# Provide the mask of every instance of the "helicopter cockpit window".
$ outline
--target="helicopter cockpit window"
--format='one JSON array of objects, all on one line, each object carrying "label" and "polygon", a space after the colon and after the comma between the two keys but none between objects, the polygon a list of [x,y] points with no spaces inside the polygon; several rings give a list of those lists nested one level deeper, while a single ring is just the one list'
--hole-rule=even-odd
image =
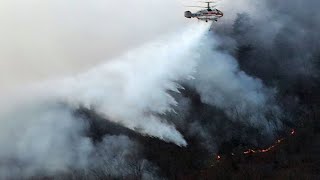
[{"label": "helicopter cockpit window", "polygon": [[208,11],[212,11],[212,9],[208,9]]}]

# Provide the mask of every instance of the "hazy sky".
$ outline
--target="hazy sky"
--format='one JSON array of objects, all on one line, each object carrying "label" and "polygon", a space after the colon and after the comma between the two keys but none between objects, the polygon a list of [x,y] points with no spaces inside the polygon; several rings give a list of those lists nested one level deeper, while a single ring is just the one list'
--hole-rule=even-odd
[{"label": "hazy sky", "polygon": [[181,1],[167,0],[124,0],[120,1],[110,0],[70,0],[66,1],[62,0],[2,0],[0,3],[0,20],[1,24],[0,33],[0,86],[6,87],[24,83],[59,77],[80,72],[120,54],[129,49],[156,38],[160,35],[166,34],[182,28],[186,22],[183,16],[183,12],[184,8]]}]

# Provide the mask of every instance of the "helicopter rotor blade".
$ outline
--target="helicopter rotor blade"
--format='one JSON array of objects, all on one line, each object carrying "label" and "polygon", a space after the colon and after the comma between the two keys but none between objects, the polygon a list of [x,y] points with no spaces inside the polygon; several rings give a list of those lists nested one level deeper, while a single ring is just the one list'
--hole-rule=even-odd
[{"label": "helicopter rotor blade", "polygon": [[[201,6],[184,6],[187,7],[194,7],[207,9],[209,7]],[[214,6],[210,6],[210,8],[215,8],[216,6],[215,4]]]},{"label": "helicopter rotor blade", "polygon": [[212,1],[199,1],[197,2],[208,4],[213,4],[217,2]]},{"label": "helicopter rotor blade", "polygon": [[208,7],[200,6],[185,6],[188,7],[195,7],[202,8],[206,8]]},{"label": "helicopter rotor blade", "polygon": [[213,1],[199,1],[197,2],[204,3],[217,3],[219,1],[217,0]]},{"label": "helicopter rotor blade", "polygon": [[210,5],[211,4],[215,4],[212,6],[216,6],[216,5],[218,2],[218,0],[214,1],[199,1],[197,2],[208,4],[209,7]]}]

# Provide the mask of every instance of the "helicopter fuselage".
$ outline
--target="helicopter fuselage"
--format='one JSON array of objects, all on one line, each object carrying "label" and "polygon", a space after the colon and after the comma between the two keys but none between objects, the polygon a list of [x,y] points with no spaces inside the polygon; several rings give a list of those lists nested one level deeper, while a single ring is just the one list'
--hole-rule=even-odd
[{"label": "helicopter fuselage", "polygon": [[190,11],[186,11],[185,13],[185,17],[188,18],[197,18],[198,20],[202,20],[207,22],[210,21],[216,21],[220,18],[223,17],[223,13],[220,10],[216,9],[204,9],[206,10],[202,10],[195,12],[197,13],[191,13]]}]

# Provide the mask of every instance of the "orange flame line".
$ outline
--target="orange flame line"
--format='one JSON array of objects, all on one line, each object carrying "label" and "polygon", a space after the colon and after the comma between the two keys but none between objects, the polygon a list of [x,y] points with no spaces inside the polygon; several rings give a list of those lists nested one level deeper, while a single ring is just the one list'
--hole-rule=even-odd
[{"label": "orange flame line", "polygon": [[[248,150],[243,152],[244,154],[248,154],[261,153],[265,153],[270,151],[280,144],[281,142],[285,140],[285,138],[280,138],[282,139],[278,139],[275,143],[276,144],[274,144],[269,147],[265,149],[257,149],[259,150],[248,149]],[[292,129],[290,133],[291,136],[295,135],[295,129]]]},{"label": "orange flame line", "polygon": [[[256,149],[258,150],[249,149],[243,152],[243,154],[247,154],[245,155],[250,154],[261,153],[265,153],[270,151],[276,147],[286,139],[287,138],[280,138],[282,139],[278,139],[274,144],[269,147],[265,149]],[[296,132],[295,129],[292,129],[290,133],[291,136],[295,135]],[[216,155],[216,159],[217,161],[221,160],[221,156],[220,155]],[[234,153],[232,153],[232,156],[234,156]]]}]

